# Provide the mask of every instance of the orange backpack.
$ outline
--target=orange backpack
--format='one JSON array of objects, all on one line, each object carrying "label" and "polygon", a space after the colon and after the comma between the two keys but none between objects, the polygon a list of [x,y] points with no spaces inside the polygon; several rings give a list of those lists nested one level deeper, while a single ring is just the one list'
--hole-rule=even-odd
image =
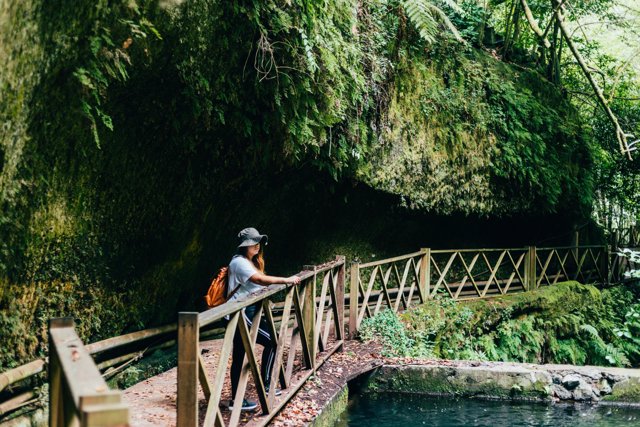
[{"label": "orange backpack", "polygon": [[228,267],[222,267],[218,274],[213,280],[204,298],[209,309],[220,305],[224,303],[236,293],[240,286],[233,290],[227,298],[228,278]]}]

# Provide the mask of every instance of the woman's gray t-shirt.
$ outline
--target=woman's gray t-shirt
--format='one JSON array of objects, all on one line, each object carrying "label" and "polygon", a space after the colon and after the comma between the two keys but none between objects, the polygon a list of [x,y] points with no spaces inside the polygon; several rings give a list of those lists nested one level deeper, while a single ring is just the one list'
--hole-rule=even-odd
[{"label": "woman's gray t-shirt", "polygon": [[241,255],[235,255],[232,259],[229,265],[228,276],[228,293],[232,292],[236,287],[240,286],[240,288],[229,300],[235,300],[246,296],[263,288],[263,286],[250,281],[250,277],[259,272],[250,260]]}]

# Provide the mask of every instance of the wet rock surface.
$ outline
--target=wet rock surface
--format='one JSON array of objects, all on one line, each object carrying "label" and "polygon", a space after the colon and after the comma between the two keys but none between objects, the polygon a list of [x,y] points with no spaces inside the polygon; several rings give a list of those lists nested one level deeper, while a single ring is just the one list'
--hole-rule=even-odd
[{"label": "wet rock surface", "polygon": [[447,394],[470,397],[479,397],[524,400],[542,400],[588,402],[596,402],[603,400],[640,404],[640,371],[600,367],[582,367],[563,365],[540,365],[490,362],[476,363],[460,361],[446,366],[394,365],[385,365],[372,378],[367,386],[369,391],[392,392],[408,392],[440,395]]}]

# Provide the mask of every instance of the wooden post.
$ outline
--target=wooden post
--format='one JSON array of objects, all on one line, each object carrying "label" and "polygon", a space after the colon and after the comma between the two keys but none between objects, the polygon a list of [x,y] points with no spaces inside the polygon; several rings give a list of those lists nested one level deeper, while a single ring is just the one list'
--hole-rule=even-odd
[{"label": "wooden post", "polygon": [[527,253],[525,259],[525,274],[526,290],[529,291],[536,289],[537,282],[536,271],[536,246],[528,246]]},{"label": "wooden post", "polygon": [[420,274],[420,281],[419,285],[420,289],[420,293],[423,298],[423,302],[426,300],[431,299],[430,290],[430,248],[422,248],[421,250],[425,254],[421,257]]},{"label": "wooden post", "polygon": [[358,328],[357,322],[359,303],[359,292],[358,288],[359,274],[359,262],[352,262],[350,269],[350,292],[349,315],[349,339],[354,339]]},{"label": "wooden post", "polygon": [[178,380],[177,401],[177,427],[197,427],[198,423],[198,402],[197,398],[198,384],[199,332],[198,317],[198,313],[188,312],[180,312],[178,322],[178,369],[177,376]]},{"label": "wooden post", "polygon": [[127,405],[123,403],[121,398],[122,392],[113,390],[115,391],[93,395],[87,395],[81,396],[79,402],[81,425],[83,427],[128,426],[130,424],[129,415],[129,409]]},{"label": "wooden post", "polygon": [[344,303],[346,266],[346,260],[345,256],[338,256],[337,259],[338,261],[342,261],[342,265],[339,268],[335,295],[336,297],[338,317],[337,321],[339,326],[338,331],[336,331],[336,339],[342,339],[343,343],[340,347],[340,351],[344,351],[344,342],[345,338],[344,329]]},{"label": "wooden post", "polygon": [[603,274],[606,284],[612,284],[611,269],[611,259],[612,259],[610,255],[611,251],[611,245],[604,245],[603,264]]},{"label": "wooden post", "polygon": [[[315,371],[317,363],[316,362],[316,358],[318,345],[317,340],[314,340],[315,334],[316,312],[316,303],[315,299],[316,293],[316,281],[317,277],[315,273],[312,278],[307,279],[305,286],[305,290],[303,311],[302,315],[305,326],[305,336],[304,338],[308,344],[309,353],[313,370]],[[313,268],[315,271],[315,266]]]},{"label": "wooden post", "polygon": [[49,365],[48,375],[49,379],[49,426],[54,427],[64,427],[71,414],[65,414],[65,388],[63,382],[63,375],[57,349],[55,347],[55,343],[51,335],[51,330],[57,328],[74,327],[74,319],[68,318],[55,318],[49,320],[48,331]]}]

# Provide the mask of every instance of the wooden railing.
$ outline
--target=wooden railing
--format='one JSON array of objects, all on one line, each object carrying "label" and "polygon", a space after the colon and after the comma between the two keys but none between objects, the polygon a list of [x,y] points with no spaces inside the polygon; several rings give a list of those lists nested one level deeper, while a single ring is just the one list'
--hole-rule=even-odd
[{"label": "wooden railing", "polygon": [[73,320],[69,318],[50,319],[49,328],[49,390],[50,394],[49,411],[49,426],[58,427],[75,425],[85,427],[102,427],[129,426],[129,410],[127,405],[122,402],[121,391],[110,391],[93,360],[76,333]]},{"label": "wooden railing", "polygon": [[601,284],[608,283],[609,251],[607,246],[594,246],[563,247],[534,249],[535,251],[537,273],[535,285],[536,289],[541,286],[552,285],[560,281],[575,280],[585,283],[597,283]]},{"label": "wooden railing", "polygon": [[[179,427],[194,427],[198,425],[198,385],[202,386],[207,402],[204,426],[237,426],[240,419],[241,402],[248,395],[247,388],[250,372],[263,415],[254,419],[254,425],[265,425],[327,358],[343,346],[345,258],[339,256],[335,261],[299,274],[301,281],[299,285],[287,285],[271,286],[241,301],[230,302],[202,313],[180,313],[178,324],[178,377],[177,414]],[[240,334],[246,355],[243,363],[236,396],[227,396],[237,402],[230,413],[221,411],[220,406],[235,334]],[[214,372],[207,372],[199,348],[199,330],[205,326],[229,318]],[[256,356],[256,342],[260,321],[264,318],[276,343],[276,354],[270,378],[262,378]],[[280,298],[284,299],[279,325],[274,318],[272,301]],[[259,305],[250,328],[245,320],[243,310],[252,305]],[[282,388],[282,396],[278,399],[275,394],[278,387]]]},{"label": "wooden railing", "polygon": [[577,280],[586,283],[608,283],[609,274],[608,250],[606,246],[576,246],[557,248],[529,248],[432,250],[428,248],[406,255],[363,264],[355,263],[351,265],[349,309],[349,332],[352,337],[364,318],[373,316],[385,307],[397,312],[417,303],[433,298],[440,294],[459,300],[491,297],[526,291],[568,280]]},{"label": "wooden railing", "polygon": [[[624,273],[635,266],[604,246],[577,246],[579,247],[442,250],[425,249],[402,256],[366,263],[353,263],[350,268],[349,295],[345,295],[345,261],[343,257],[323,266],[311,267],[300,273],[303,282],[297,286],[273,286],[241,303],[229,304],[201,313],[181,313],[180,322],[107,339],[82,347],[76,337],[71,340],[83,361],[95,360],[91,376],[109,378],[155,349],[172,347],[180,340],[179,362],[178,423],[191,426],[197,418],[196,391],[199,383],[205,391],[207,402],[206,424],[238,424],[239,411],[221,413],[219,407],[222,397],[222,380],[225,376],[234,333],[240,332],[247,355],[243,368],[241,393],[235,398],[241,401],[247,391],[248,371],[254,379],[255,394],[265,415],[257,418],[257,423],[266,423],[286,402],[323,361],[344,344],[344,308],[348,306],[349,335],[354,336],[363,318],[375,315],[385,307],[397,312],[440,295],[458,300],[490,297],[531,290],[566,280],[576,280],[586,283],[616,283],[624,280]],[[31,379],[44,373],[47,365],[43,358],[0,374],[0,416],[38,401],[38,392]],[[256,328],[249,329],[239,313],[243,308],[258,303],[261,307],[253,324],[265,317],[277,342],[277,358],[272,378],[260,378],[255,358]],[[203,368],[197,347],[200,338],[226,335],[215,373],[208,373]],[[52,340],[49,372],[53,373],[58,365],[55,353],[61,348],[52,341],[61,334],[70,334],[69,322],[54,320],[52,324]],[[75,402],[73,408],[63,408],[63,418],[73,416],[81,420],[83,411],[80,401],[66,392],[64,400]],[[265,385],[271,391],[276,389],[276,383],[286,391],[281,399],[265,392]],[[51,386],[52,402],[54,393],[59,393],[60,387]],[[225,323],[224,316],[230,316],[230,323]],[[61,417],[58,406],[55,417]]]},{"label": "wooden railing", "polygon": [[349,334],[353,337],[365,315],[369,317],[375,316],[381,309],[387,308],[397,312],[401,309],[407,309],[412,304],[425,301],[428,295],[427,279],[429,268],[428,261],[430,257],[428,248],[421,251],[401,256],[363,264],[353,263],[350,270],[349,323]]}]

